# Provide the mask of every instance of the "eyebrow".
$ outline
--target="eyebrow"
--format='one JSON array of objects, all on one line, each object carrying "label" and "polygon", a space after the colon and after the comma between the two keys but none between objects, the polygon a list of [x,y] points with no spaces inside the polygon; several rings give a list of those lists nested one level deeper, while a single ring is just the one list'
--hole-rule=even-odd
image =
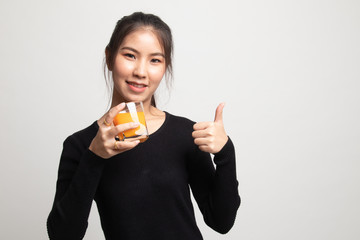
[{"label": "eyebrow", "polygon": [[[125,47],[127,46],[123,47],[119,50],[129,50],[134,52],[138,54],[140,54],[138,53],[140,52],[135,49],[130,47]],[[160,56],[164,58],[165,58],[165,55],[163,53],[159,52],[154,52],[156,53],[151,53],[150,56]]]}]

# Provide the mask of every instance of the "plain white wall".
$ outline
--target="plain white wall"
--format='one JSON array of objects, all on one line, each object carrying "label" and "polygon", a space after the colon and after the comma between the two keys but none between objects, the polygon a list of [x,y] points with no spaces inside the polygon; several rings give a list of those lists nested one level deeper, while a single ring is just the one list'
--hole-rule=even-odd
[{"label": "plain white wall", "polygon": [[[175,82],[170,98],[162,97],[160,105],[164,110],[199,121],[213,120],[216,105],[224,100],[227,104],[224,111],[225,127],[235,144],[237,153],[237,168],[242,202],[234,227],[228,235],[222,236],[205,226],[197,209],[198,222],[206,240],[234,239],[315,239],[360,239],[360,206],[360,123],[360,2],[355,0],[314,0],[292,1],[281,0],[223,1],[86,1],[15,0],[0,2],[0,99],[1,123],[0,146],[1,158],[0,173],[1,201],[0,205],[1,239],[47,239],[45,223],[53,201],[58,166],[63,140],[72,133],[87,126],[102,115],[106,109],[107,98],[102,70],[103,52],[118,19],[135,11],[142,11],[158,14],[172,28],[175,42]],[[94,204],[85,240],[104,239]]]}]

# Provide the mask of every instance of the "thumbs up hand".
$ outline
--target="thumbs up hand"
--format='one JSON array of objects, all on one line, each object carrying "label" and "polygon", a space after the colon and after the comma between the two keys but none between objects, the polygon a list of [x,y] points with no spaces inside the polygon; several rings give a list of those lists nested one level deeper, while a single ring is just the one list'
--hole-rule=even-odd
[{"label": "thumbs up hand", "polygon": [[224,146],[228,140],[228,137],[224,129],[222,113],[223,113],[224,103],[220,103],[216,110],[214,122],[201,122],[194,124],[193,128],[194,130],[192,134],[195,144],[199,146],[199,149],[205,152],[213,153],[214,154],[219,152]]}]

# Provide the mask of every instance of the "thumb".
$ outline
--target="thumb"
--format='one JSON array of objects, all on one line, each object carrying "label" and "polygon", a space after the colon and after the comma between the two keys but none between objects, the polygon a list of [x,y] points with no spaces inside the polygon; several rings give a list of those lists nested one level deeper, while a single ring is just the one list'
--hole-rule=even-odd
[{"label": "thumb", "polygon": [[222,117],[223,111],[223,109],[225,105],[225,103],[220,103],[217,108],[216,110],[214,122],[222,122],[223,120],[223,115]]}]

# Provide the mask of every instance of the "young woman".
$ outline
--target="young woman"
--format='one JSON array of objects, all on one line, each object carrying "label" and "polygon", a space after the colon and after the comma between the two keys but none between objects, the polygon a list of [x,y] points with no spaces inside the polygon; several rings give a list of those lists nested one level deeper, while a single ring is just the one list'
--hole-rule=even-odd
[{"label": "young woman", "polygon": [[[69,136],[64,142],[59,168],[56,192],[53,207],[48,217],[47,226],[50,239],[82,239],[87,229],[87,222],[93,199],[96,202],[101,219],[101,223],[106,239],[141,240],[145,239],[168,240],[200,240],[202,236],[196,224],[190,193],[190,188],[208,226],[221,233],[227,233],[233,225],[240,200],[236,175],[234,146],[224,130],[222,118],[223,103],[218,106],[213,122],[195,123],[185,118],[173,115],[156,108],[154,93],[164,76],[172,72],[172,36],[169,27],[158,17],[150,14],[134,13],[119,20],[105,50],[106,66],[110,72],[113,89],[111,109],[103,116],[88,127]],[[116,114],[124,108],[124,102],[137,102],[142,100],[150,137],[143,144],[136,141],[119,141],[114,138],[121,132],[137,127],[135,123],[115,126],[111,123]],[[209,152],[214,154],[215,169]]]}]

